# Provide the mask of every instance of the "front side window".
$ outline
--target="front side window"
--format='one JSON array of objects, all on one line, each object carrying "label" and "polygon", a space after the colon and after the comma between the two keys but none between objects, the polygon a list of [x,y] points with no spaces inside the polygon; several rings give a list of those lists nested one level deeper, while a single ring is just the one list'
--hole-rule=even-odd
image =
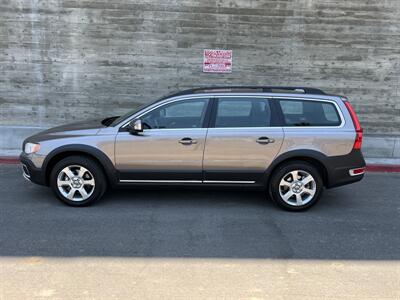
[{"label": "front side window", "polygon": [[215,127],[219,128],[230,127],[266,127],[270,126],[271,120],[271,114],[268,99],[247,97],[227,97],[218,99],[216,116],[215,117]]},{"label": "front side window", "polygon": [[334,104],[327,102],[307,100],[277,100],[281,108],[283,114],[285,126],[338,126],[341,124],[341,120]]},{"label": "front side window", "polygon": [[201,128],[203,124],[208,102],[208,99],[195,99],[191,100],[182,100],[166,104],[143,115],[141,118],[145,129],[168,129],[191,128]]}]

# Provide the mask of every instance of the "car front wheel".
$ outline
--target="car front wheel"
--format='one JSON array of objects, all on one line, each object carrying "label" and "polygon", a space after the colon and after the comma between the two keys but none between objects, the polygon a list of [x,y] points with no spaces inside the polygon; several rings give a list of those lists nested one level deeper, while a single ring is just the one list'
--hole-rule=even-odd
[{"label": "car front wheel", "polygon": [[50,184],[54,192],[61,201],[66,204],[72,206],[86,206],[101,198],[106,189],[106,181],[102,170],[96,162],[89,158],[77,156],[72,156],[64,159],[57,163],[53,169],[50,176]]}]

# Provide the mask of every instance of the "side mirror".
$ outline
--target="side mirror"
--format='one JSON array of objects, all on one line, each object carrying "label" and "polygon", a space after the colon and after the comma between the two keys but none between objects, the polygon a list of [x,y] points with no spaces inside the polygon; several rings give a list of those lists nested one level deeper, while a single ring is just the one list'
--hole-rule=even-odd
[{"label": "side mirror", "polygon": [[140,119],[136,119],[136,120],[131,121],[128,126],[128,129],[131,134],[137,134],[141,132],[143,132],[143,125],[141,120]]}]

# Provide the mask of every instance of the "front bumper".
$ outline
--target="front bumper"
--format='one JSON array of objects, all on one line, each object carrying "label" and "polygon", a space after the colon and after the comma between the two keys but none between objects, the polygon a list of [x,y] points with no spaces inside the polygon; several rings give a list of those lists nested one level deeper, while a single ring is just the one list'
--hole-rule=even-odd
[{"label": "front bumper", "polygon": [[28,180],[34,183],[41,185],[47,185],[46,183],[46,179],[45,172],[43,172],[41,168],[37,168],[30,159],[29,159],[25,153],[20,154],[20,159],[22,167],[23,177]]}]

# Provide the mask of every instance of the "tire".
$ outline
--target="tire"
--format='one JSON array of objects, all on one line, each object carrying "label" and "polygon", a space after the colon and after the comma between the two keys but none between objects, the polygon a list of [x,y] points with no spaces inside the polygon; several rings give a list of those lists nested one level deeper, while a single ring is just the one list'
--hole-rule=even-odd
[{"label": "tire", "polygon": [[292,161],[279,166],[272,175],[269,186],[269,193],[273,200],[281,207],[289,211],[303,211],[310,208],[317,203],[321,196],[323,188],[323,183],[321,175],[317,168],[311,164],[303,161]]},{"label": "tire", "polygon": [[107,183],[104,173],[98,163],[88,157],[80,156],[70,156],[62,160],[55,165],[50,174],[50,185],[53,191],[62,202],[70,206],[78,207],[87,206],[100,199],[106,191]]}]

